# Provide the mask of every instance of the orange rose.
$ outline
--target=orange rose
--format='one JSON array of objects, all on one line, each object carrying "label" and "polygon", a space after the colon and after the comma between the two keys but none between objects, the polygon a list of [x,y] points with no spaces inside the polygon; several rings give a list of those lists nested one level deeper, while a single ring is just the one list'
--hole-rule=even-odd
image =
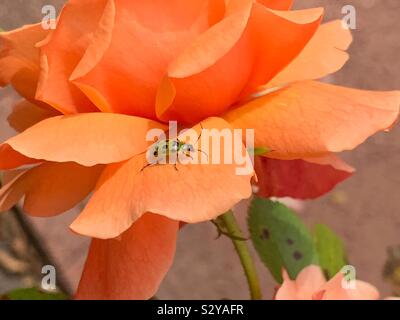
[{"label": "orange rose", "polygon": [[[288,11],[292,1],[272,0],[172,0],[168,1],[94,0],[69,0],[61,13],[55,30],[47,32],[37,24],[1,34],[0,85],[12,84],[26,100],[17,105],[9,119],[12,126],[22,132],[0,145],[0,169],[4,170],[5,184],[0,192],[0,210],[7,210],[24,197],[24,211],[35,216],[53,216],[72,208],[93,192],[88,204],[72,226],[74,231],[94,238],[77,294],[78,298],[147,299],[154,294],[172,262],[180,221],[192,223],[214,219],[251,194],[251,175],[237,176],[233,165],[186,165],[176,171],[171,165],[161,165],[142,170],[145,161],[143,153],[148,147],[145,137],[150,128],[165,129],[165,121],[172,120],[199,130],[199,121],[204,128],[254,129],[256,147],[267,147],[274,151],[257,159],[256,170],[262,194],[306,198],[320,195],[351,174],[352,169],[332,154],[354,148],[375,132],[389,128],[399,116],[400,92],[370,92],[348,89],[313,81],[341,68],[349,57],[345,52],[351,41],[351,34],[337,21],[321,25],[322,9]],[[301,189],[292,182],[299,177],[304,178]]]}]

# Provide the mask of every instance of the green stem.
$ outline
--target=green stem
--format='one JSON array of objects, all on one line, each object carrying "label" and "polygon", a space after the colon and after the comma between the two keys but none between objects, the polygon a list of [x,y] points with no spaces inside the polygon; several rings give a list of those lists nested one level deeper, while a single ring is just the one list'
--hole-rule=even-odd
[{"label": "green stem", "polygon": [[246,276],[249,287],[251,298],[253,300],[262,300],[262,295],[258,277],[255,266],[246,241],[240,240],[239,239],[244,237],[236,220],[232,211],[229,211],[223,215],[219,218],[223,223],[227,230],[229,234],[233,236],[231,239],[240,259],[242,265]]}]

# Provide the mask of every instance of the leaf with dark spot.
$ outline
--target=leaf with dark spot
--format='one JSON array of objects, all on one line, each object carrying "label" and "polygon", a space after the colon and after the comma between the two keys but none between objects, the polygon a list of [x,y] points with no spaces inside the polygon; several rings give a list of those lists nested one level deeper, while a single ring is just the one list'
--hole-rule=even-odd
[{"label": "leaf with dark spot", "polygon": [[297,260],[303,259],[302,258],[303,256],[301,252],[297,251],[296,250],[293,254],[294,259]]},{"label": "leaf with dark spot", "polygon": [[261,237],[266,240],[267,240],[271,237],[270,236],[269,232],[267,228],[264,228],[262,232],[262,233]]},{"label": "leaf with dark spot", "polygon": [[[254,245],[261,259],[268,268],[276,280],[281,283],[282,279],[281,271],[284,267],[287,271],[291,279],[295,279],[298,273],[305,267],[311,264],[318,264],[318,261],[312,236],[300,219],[293,211],[281,203],[255,197],[251,203],[248,222],[251,236]],[[268,233],[264,233],[267,229]]]}]

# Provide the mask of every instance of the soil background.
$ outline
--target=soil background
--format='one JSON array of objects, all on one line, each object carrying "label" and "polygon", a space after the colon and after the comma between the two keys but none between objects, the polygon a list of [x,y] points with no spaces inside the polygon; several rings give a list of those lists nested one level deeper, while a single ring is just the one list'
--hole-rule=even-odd
[{"label": "soil background", "polygon": [[[371,282],[381,290],[383,296],[390,294],[391,289],[381,276],[388,246],[400,244],[400,199],[399,195],[400,177],[400,125],[392,131],[376,135],[356,150],[342,155],[349,163],[357,168],[357,172],[352,178],[336,187],[330,194],[317,200],[297,204],[301,215],[310,226],[318,222],[326,223],[334,229],[345,241],[351,263],[356,267],[358,278]],[[351,59],[341,71],[330,77],[326,81],[357,88],[387,90],[400,89],[400,0],[297,0],[295,8],[322,6],[326,8],[326,21],[342,17],[342,6],[351,4],[357,9],[357,28],[353,31],[354,41],[350,49]],[[179,237],[176,259],[157,296],[163,299],[248,299],[248,292],[243,272],[229,240],[223,238],[215,240],[216,230],[209,222],[185,227]],[[43,240],[44,246],[70,290],[76,286],[86,253],[88,239],[71,234],[66,227],[78,212],[79,208],[66,215],[46,220],[30,219],[29,223]],[[0,0],[0,26],[6,30],[41,20],[41,6],[52,3],[59,10],[63,2],[59,0]],[[9,88],[0,91],[0,135],[1,141],[12,133],[5,120],[10,108],[19,99]],[[3,272],[0,265],[0,293],[15,287],[29,285],[34,280],[26,276],[26,272]],[[258,263],[259,270],[266,298],[271,298],[273,291],[273,282],[262,265]],[[10,237],[4,237],[0,231],[0,250],[6,251],[10,246]],[[236,210],[243,224],[245,220],[245,203]],[[1,215],[0,222],[4,226],[11,217],[11,213]],[[41,278],[39,273],[32,278]],[[17,231],[13,237],[19,237]]]}]

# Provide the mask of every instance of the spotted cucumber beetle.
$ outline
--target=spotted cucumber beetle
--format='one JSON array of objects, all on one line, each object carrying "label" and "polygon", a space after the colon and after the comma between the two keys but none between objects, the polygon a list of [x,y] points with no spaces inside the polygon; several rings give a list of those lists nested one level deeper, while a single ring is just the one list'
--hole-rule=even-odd
[{"label": "spotted cucumber beetle", "polygon": [[[156,160],[152,161],[145,165],[141,170],[142,171],[148,167],[158,164],[168,164],[173,163],[175,168],[178,172],[177,163],[179,159],[179,155],[182,154],[187,157],[193,160],[192,153],[198,151],[203,153],[208,156],[204,151],[195,148],[195,146],[199,141],[201,137],[202,131],[201,131],[194,145],[179,140],[178,138],[174,139],[167,139],[161,140],[157,142],[145,153],[150,152],[150,157]],[[204,128],[200,122],[201,130]]]}]

